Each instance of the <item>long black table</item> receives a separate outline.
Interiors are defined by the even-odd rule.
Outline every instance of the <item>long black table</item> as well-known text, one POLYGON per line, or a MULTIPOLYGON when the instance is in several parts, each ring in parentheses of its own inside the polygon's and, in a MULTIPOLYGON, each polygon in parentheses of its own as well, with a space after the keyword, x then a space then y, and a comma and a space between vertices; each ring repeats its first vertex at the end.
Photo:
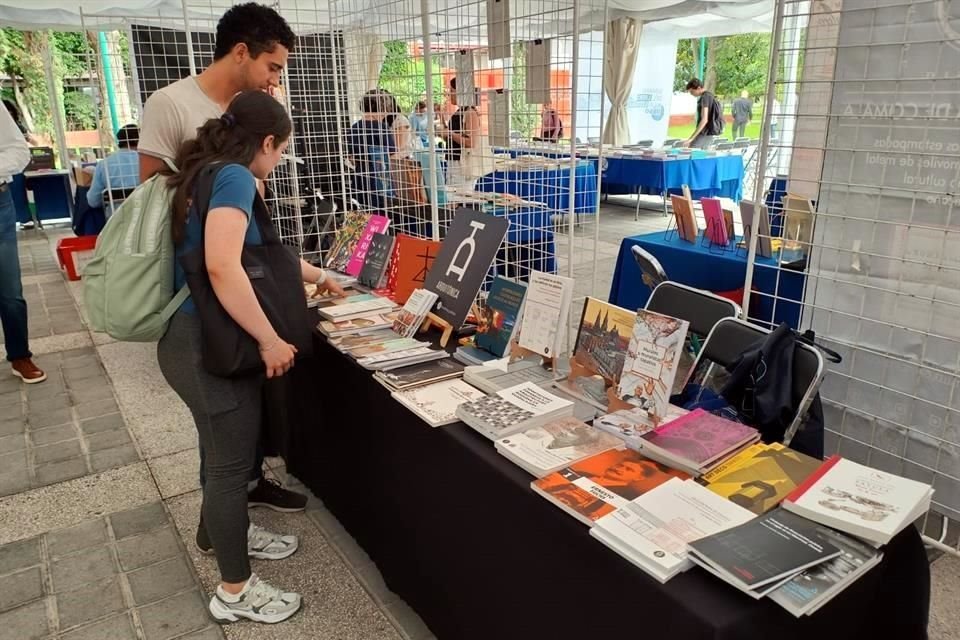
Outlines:
POLYGON ((389 392, 361 368, 317 337, 315 358, 298 364, 286 380, 271 391, 269 429, 286 458, 288 469, 317 495, 377 564, 387 585, 417 611, 440 640, 556 640, 657 637, 689 640, 762 638, 766 640, 882 638, 925 639, 929 602, 929 569, 920 536, 912 526, 888 544, 883 562, 812 617, 797 619, 769 600, 756 601, 696 568, 661 585, 589 536, 587 528, 530 490, 531 477, 497 453, 491 442, 460 423, 434 430, 389 397, 389 392))

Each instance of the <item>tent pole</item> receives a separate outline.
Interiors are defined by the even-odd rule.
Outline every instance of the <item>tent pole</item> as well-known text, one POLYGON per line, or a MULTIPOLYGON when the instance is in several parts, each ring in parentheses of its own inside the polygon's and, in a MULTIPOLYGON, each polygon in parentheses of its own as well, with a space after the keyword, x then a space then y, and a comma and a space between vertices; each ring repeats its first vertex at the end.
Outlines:
POLYGON ((98 38, 101 60, 104 76, 104 82, 107 94, 109 114, 113 133, 116 134, 119 130, 119 120, 117 112, 116 98, 112 71, 110 63, 107 38, 105 32, 99 31, 98 38))
POLYGON ((197 73, 194 50, 188 12, 187 0, 181 0, 187 49, 189 61, 190 76, 196 76, 197 73))
POLYGON ((702 37, 699 40, 699 59, 698 72, 697 77, 702 81, 704 80, 705 74, 706 41, 706 38, 702 37))
MULTIPOLYGON (((433 117, 433 104, 434 100, 433 89, 434 73, 432 57, 432 39, 429 4, 428 0, 420 0, 420 10, 425 81, 425 99, 428 105, 428 112, 431 118, 433 117)), ((427 150, 430 174, 429 179, 432 240, 439 241, 438 172, 441 168, 437 158, 434 126, 432 120, 429 126, 428 146, 427 150)))
POLYGON ((65 126, 63 119, 63 114, 57 90, 57 86, 54 76, 54 71, 51 47, 52 31, 47 31, 42 54, 47 86, 49 103, 54 127, 55 139, 60 159, 60 165, 62 169, 69 169, 69 154, 66 141, 65 126))

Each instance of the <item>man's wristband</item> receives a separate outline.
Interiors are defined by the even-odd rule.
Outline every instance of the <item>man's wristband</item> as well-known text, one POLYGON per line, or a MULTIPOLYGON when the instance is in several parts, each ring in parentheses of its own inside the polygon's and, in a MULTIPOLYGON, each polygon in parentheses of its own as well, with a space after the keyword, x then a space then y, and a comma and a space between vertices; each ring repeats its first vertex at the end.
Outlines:
POLYGON ((323 285, 326 281, 328 277, 327 273, 323 270, 321 270, 320 275, 315 282, 315 285, 319 286, 323 285))

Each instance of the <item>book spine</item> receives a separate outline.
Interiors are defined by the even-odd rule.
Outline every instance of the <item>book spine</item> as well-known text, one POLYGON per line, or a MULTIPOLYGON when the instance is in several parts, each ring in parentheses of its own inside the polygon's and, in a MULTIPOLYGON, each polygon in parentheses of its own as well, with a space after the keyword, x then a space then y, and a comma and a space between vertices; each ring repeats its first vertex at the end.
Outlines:
POLYGON ((802 483, 798 485, 795 489, 784 498, 784 502, 794 503, 837 464, 842 458, 838 455, 834 455, 829 458, 811 475, 802 483))

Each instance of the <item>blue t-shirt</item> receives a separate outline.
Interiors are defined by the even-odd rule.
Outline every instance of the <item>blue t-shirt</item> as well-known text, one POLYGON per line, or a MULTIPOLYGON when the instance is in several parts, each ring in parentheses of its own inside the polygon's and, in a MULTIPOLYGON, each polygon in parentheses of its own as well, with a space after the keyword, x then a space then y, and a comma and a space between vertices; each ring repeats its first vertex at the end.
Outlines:
POLYGON ((392 154, 396 149, 393 133, 383 120, 360 120, 351 125, 348 137, 348 153, 358 159, 364 159, 371 150, 381 151, 392 154))
MULTIPOLYGON (((230 164, 220 169, 213 186, 208 211, 213 211, 218 208, 227 207, 238 209, 246 213, 248 225, 244 241, 244 245, 261 245, 262 241, 258 226, 251 223, 256 195, 256 181, 249 169, 239 164, 230 164)), ((179 289, 186 284, 186 276, 179 262, 180 256, 187 254, 200 246, 202 237, 199 217, 192 206, 189 212, 183 241, 176 247, 175 290, 179 289)), ((196 308, 191 298, 187 298, 180 310, 192 314, 196 313, 196 308)))

